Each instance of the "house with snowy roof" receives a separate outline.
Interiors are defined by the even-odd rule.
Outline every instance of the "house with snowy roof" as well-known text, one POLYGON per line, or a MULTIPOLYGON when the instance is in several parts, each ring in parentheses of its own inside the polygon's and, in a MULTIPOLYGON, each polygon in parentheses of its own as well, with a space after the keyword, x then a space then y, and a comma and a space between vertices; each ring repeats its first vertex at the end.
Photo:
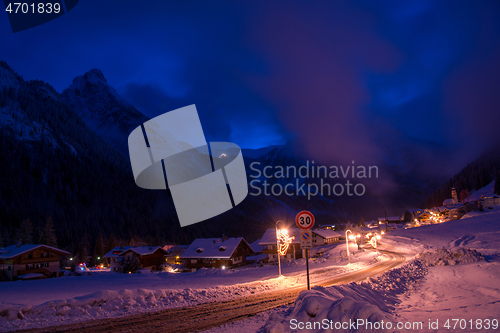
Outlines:
POLYGON ((70 255, 65 251, 50 246, 39 244, 26 244, 24 245, 11 245, 0 250, 0 281, 7 281, 33 279, 42 279, 46 278, 59 277, 60 257, 70 255))
POLYGON ((328 229, 316 229, 312 230, 312 238, 313 246, 321 246, 334 243, 339 242, 342 236, 342 233, 328 229))
POLYGON ((481 196, 481 199, 483 207, 491 207, 495 206, 500 205, 500 197, 496 195, 492 195, 494 196, 481 196))
POLYGON ((165 262, 169 264, 175 265, 177 264, 178 265, 182 264, 182 259, 180 259, 180 256, 185 250, 188 246, 186 245, 166 245, 162 247, 167 251, 167 254, 165 258, 165 262))
POLYGON ((425 210, 420 214, 418 214, 415 218, 421 223, 427 223, 430 219, 432 215, 430 211, 425 210))
POLYGON ((188 269, 195 270, 203 267, 210 268, 232 268, 246 264, 246 257, 255 254, 253 250, 246 240, 242 237, 236 238, 199 238, 194 240, 184 251, 180 256, 184 263, 184 267, 188 269))
POLYGON ((148 269, 152 271, 161 270, 161 265, 165 263, 165 257, 168 252, 159 246, 118 246, 104 255, 104 258, 109 259, 110 263, 110 270, 114 272, 123 272, 124 263, 132 257, 136 257, 138 260, 142 269, 148 269))
POLYGON ((118 260, 121 253, 133 247, 134 246, 119 246, 114 248, 103 256, 104 259, 108 261, 110 268, 111 272, 121 272, 122 270, 122 263, 123 259, 122 258, 119 262, 118 260))
MULTIPOLYGON (((258 245, 263 246, 262 253, 268 255, 268 262, 277 262, 278 260, 277 244, 276 233, 276 228, 272 229, 267 229, 260 241, 258 245)), ((282 256, 282 260, 288 261, 292 261, 303 257, 303 252, 300 248, 300 233, 298 228, 289 228, 288 231, 288 237, 294 237, 289 246, 284 256, 282 256)))
POLYGON ((165 264, 165 258, 167 254, 166 250, 159 246, 134 246, 120 253, 117 262, 123 265, 126 262, 134 257, 138 259, 141 269, 148 269, 151 271, 157 271, 161 270, 161 265, 165 264))

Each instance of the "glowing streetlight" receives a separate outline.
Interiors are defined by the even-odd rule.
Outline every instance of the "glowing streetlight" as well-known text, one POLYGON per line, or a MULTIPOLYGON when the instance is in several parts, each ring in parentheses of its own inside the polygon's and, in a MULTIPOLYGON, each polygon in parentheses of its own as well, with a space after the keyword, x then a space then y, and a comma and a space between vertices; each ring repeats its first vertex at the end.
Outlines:
POLYGON ((377 255, 379 254, 377 246, 377 240, 380 240, 381 238, 381 236, 379 235, 374 235, 370 240, 369 242, 371 246, 372 245, 377 251, 377 255))
POLYGON ((281 276, 281 272, 280 257, 281 255, 285 255, 287 252, 289 245, 295 237, 294 236, 290 237, 288 233, 287 229, 282 229, 277 227, 279 223, 283 224, 284 223, 280 220, 279 219, 276 223, 276 227, 277 247, 278 265, 279 267, 279 276, 281 276))

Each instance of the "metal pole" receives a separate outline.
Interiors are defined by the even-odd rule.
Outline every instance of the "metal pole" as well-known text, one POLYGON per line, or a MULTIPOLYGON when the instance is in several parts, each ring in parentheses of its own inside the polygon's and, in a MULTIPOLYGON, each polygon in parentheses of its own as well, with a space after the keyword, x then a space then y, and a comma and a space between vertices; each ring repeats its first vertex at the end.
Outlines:
POLYGON ((386 224, 386 233, 388 230, 388 223, 386 209, 385 212, 385 218, 386 222, 385 220, 386 224))
POLYGON ((280 259, 279 246, 278 229, 278 224, 280 221, 280 220, 276 222, 276 231, 277 247, 278 264, 279 268, 279 277, 281 277, 281 270, 280 259))
POLYGON ((280 255, 278 251, 278 255, 277 253, 278 257, 278 261, 279 271, 279 277, 281 277, 281 272, 280 259, 280 255))
POLYGON ((348 260, 348 265, 350 264, 350 260, 348 244, 348 232, 352 232, 351 233, 353 232, 349 230, 346 230, 345 235, 346 233, 346 249, 348 260))
POLYGON ((308 262, 309 256, 309 249, 306 249, 306 262, 307 278, 307 287, 309 291, 310 289, 310 285, 309 268, 308 262))

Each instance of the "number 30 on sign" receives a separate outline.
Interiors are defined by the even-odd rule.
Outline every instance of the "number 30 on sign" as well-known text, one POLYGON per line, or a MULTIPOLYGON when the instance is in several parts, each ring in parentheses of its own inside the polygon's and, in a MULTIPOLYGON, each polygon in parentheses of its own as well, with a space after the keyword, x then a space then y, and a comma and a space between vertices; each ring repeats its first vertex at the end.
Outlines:
POLYGON ((311 229, 313 226, 315 221, 314 217, 312 213, 308 211, 300 211, 302 212, 298 213, 295 219, 296 224, 300 229, 304 230, 311 229))

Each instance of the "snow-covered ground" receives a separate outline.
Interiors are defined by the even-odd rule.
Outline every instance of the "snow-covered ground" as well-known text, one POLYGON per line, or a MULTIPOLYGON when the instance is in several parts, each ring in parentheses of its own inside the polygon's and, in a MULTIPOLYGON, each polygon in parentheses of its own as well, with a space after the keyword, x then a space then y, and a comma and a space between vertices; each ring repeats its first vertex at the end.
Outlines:
MULTIPOLYGON (((476 332, 479 325, 499 328, 500 308, 500 207, 483 213, 471 214, 464 219, 440 224, 389 232, 379 242, 380 249, 407 253, 408 263, 365 282, 328 287, 313 287, 311 291, 301 291, 294 305, 286 306, 259 314, 251 318, 211 329, 207 332, 364 332, 368 321, 375 325, 391 323, 393 327, 387 332, 408 331, 434 332, 445 331, 448 318, 449 331, 476 332), (347 324, 364 319, 364 325, 356 328, 347 324), (397 329, 397 324, 413 326, 411 329, 397 329)), ((203 269, 193 273, 125 274, 108 272, 94 273, 90 276, 76 276, 34 281, 19 281, 0 284, 0 331, 78 322, 96 318, 114 317, 220 300, 225 300, 266 291, 284 289, 305 284, 305 260, 283 264, 283 278, 277 278, 277 265, 247 267, 236 270, 203 269)), ((356 246, 349 247, 353 254, 349 267, 341 255, 346 243, 340 243, 327 249, 310 264, 313 285, 319 281, 373 264, 385 258, 370 252, 356 252, 356 246)))
POLYGON ((392 251, 404 252, 416 256, 404 265, 364 282, 332 287, 315 287, 310 291, 302 291, 294 305, 272 310, 249 319, 229 324, 206 331, 211 333, 220 332, 366 332, 472 332, 500 330, 500 207, 481 213, 471 214, 465 219, 440 224, 390 232, 381 240, 380 247, 392 251), (371 330, 367 322, 372 322, 371 330))
MULTIPOLYGON (((91 275, 69 276, 53 279, 8 282, 0 284, 0 330, 20 329, 72 323, 94 319, 120 316, 186 306, 218 300, 225 300, 266 291, 284 289, 305 284, 305 259, 300 259, 293 262, 282 262, 283 278, 278 278, 278 265, 265 265, 261 267, 257 264, 233 270, 203 269, 193 273, 170 273, 166 272, 143 274, 127 274, 93 271, 91 275)), ((339 243, 325 248, 325 257, 310 261, 311 281, 319 281, 366 267, 384 259, 371 252, 358 252, 356 246, 350 246, 350 251, 355 254, 350 265, 340 255, 341 251, 345 251, 345 243, 339 243)))

